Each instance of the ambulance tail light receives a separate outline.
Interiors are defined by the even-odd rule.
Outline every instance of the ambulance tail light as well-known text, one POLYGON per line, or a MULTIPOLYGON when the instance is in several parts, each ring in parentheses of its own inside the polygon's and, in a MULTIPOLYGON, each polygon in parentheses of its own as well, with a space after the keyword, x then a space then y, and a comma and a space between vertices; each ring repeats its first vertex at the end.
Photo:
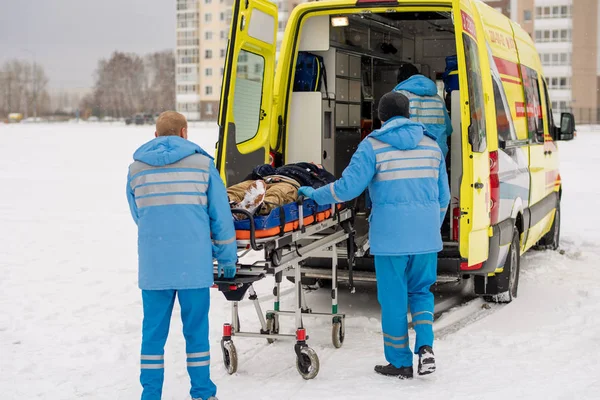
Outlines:
POLYGON ((460 266, 460 270, 463 271, 472 271, 481 269, 483 265, 483 261, 482 263, 478 263, 470 266, 469 267, 468 262, 461 262, 460 266))
POLYGON ((459 240, 459 228, 461 213, 459 202, 457 198, 454 198, 452 206, 452 238, 455 242, 459 240))
POLYGON ((490 166, 490 221, 492 226, 498 223, 498 219, 500 202, 500 191, 499 170, 498 155, 498 151, 494 151, 489 153, 490 166))

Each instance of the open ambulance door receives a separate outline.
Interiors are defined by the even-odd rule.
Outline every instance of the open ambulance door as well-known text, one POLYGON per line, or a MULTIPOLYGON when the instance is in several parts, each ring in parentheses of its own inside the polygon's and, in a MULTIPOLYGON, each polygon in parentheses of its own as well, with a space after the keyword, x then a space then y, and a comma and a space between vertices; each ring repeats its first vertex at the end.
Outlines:
POLYGON ((459 70, 459 76, 461 111, 461 132, 453 132, 462 135, 463 173, 460 190, 460 208, 459 241, 461 257, 468 260, 467 265, 461 265, 462 270, 475 272, 488 257, 489 251, 490 201, 490 182, 489 178, 490 162, 487 146, 487 125, 494 121, 487 121, 486 114, 487 103, 491 105, 487 87, 491 88, 491 78, 484 33, 477 11, 470 0, 453 0, 453 9, 459 70))
POLYGON ((278 21, 277 5, 267 0, 235 0, 232 10, 232 18, 222 84, 219 115, 219 141, 217 145, 216 164, 226 185, 230 186, 243 180, 257 165, 269 163, 269 148, 273 93, 278 21))

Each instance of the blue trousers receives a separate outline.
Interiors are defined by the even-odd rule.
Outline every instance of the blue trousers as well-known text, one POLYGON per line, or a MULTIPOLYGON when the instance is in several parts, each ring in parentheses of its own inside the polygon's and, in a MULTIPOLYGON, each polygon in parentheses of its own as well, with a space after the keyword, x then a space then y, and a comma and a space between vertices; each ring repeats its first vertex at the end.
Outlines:
POLYGON ((176 290, 142 290, 143 308, 144 314, 142 332, 141 361, 141 368, 140 381, 143 388, 141 400, 161 400, 164 377, 164 347, 167 340, 174 301, 177 294, 181 310, 181 316, 183 324, 183 333, 186 341, 187 369, 191 382, 190 394, 192 398, 199 398, 206 399, 216 394, 216 386, 210 379, 209 313, 210 301, 209 287, 204 289, 176 290))
POLYGON ((381 306, 384 347, 384 353, 387 361, 398 368, 413 366, 413 355, 409 346, 407 314, 409 306, 416 335, 415 354, 424 345, 433 346, 433 322, 434 300, 433 295, 430 291, 430 286, 435 283, 437 276, 437 253, 403 256, 375 256, 375 261, 378 295, 378 299, 381 306))

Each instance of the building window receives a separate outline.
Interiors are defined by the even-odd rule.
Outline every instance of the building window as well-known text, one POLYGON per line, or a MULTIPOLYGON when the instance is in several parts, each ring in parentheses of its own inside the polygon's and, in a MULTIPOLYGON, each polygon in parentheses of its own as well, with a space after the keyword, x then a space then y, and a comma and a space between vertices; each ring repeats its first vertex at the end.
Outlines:
POLYGON ((205 50, 205 59, 211 59, 212 57, 212 50, 205 50))
POLYGON ((227 32, 225 31, 221 31, 220 34, 220 38, 223 39, 227 39, 227 32))
POLYGON ((225 14, 226 13, 222 12, 220 14, 220 21, 225 21, 225 14))
POLYGON ((205 94, 207 95, 211 95, 213 91, 212 88, 212 86, 206 86, 205 89, 205 94))
POLYGON ((211 4, 212 2, 212 0, 204 0, 204 3, 207 4, 211 4))
POLYGON ((206 68, 205 71, 205 76, 212 76, 212 68, 206 68))
POLYGON ((532 14, 531 10, 524 10, 524 21, 531 21, 532 19, 532 14))
POLYGON ((547 85, 549 89, 558 90, 570 89, 571 87, 571 78, 569 77, 549 77, 547 78, 546 79, 547 85))
POLYGON ((212 40, 213 34, 213 32, 212 31, 209 31, 205 32, 205 39, 208 40, 212 40))
POLYGON ((536 7, 535 12, 536 18, 543 19, 571 18, 572 14, 572 6, 568 5, 563 6, 541 7, 536 7))
POLYGON ((212 115, 213 113, 213 104, 211 103, 206 103, 206 106, 205 111, 207 115, 212 115))
POLYGON ((205 14, 204 18, 205 22, 209 23, 210 22, 212 21, 212 14, 210 13, 206 13, 208 14, 205 14))
POLYGON ((225 54, 226 50, 225 49, 221 49, 220 52, 220 57, 223 58, 225 57, 225 54))
POLYGON ((220 75, 223 76, 224 74, 224 68, 220 68, 220 75))
POLYGON ((553 29, 551 30, 539 30, 535 31, 535 40, 538 42, 571 42, 571 29, 553 29))
POLYGON ((182 94, 184 94, 197 93, 198 89, 198 85, 177 85, 177 93, 182 94))

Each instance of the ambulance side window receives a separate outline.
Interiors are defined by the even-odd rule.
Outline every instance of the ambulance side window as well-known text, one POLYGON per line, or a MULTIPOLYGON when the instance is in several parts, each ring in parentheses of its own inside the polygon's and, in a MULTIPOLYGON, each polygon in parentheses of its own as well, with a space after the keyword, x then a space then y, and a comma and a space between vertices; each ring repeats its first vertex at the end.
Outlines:
POLYGON ((496 80, 492 78, 495 104, 497 124, 498 139, 501 141, 508 141, 512 139, 511 134, 511 119, 510 112, 505 107, 502 94, 499 90, 502 90, 496 80))
POLYGON ((465 51, 466 67, 467 73, 469 102, 471 117, 470 125, 468 129, 468 136, 473 152, 484 152, 486 148, 486 129, 484 105, 484 95, 480 68, 478 47, 475 41, 465 33, 463 33, 463 39, 465 51))
POLYGON ((554 127, 553 114, 551 109, 551 105, 548 91, 547 86, 544 79, 544 90, 546 102, 546 105, 545 105, 548 122, 548 128, 551 136, 553 137, 554 135, 554 127))
POLYGON ((528 124, 529 138, 538 143, 544 143, 544 132, 542 108, 539 85, 538 82, 538 75, 536 71, 521 64, 521 72, 523 80, 523 84, 525 93, 526 107, 526 113, 528 124))
POLYGON ((235 79, 235 91, 233 101, 233 114, 236 127, 236 140, 237 144, 245 142, 255 137, 258 132, 261 116, 262 90, 264 77, 265 59, 261 56, 241 49, 238 58, 235 79))

